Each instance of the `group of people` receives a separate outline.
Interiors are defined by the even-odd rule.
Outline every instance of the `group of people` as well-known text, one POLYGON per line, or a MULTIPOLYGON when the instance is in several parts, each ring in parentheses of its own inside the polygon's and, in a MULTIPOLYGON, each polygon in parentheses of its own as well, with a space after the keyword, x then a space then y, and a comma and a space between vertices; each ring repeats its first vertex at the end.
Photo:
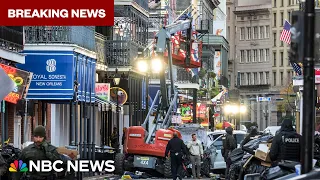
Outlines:
POLYGON ((187 146, 183 141, 183 140, 179 138, 177 133, 175 131, 173 134, 173 138, 168 142, 165 153, 165 157, 168 158, 170 154, 171 164, 171 169, 173 180, 176 180, 177 178, 182 179, 181 174, 182 166, 182 162, 183 156, 190 155, 190 159, 192 166, 192 174, 194 178, 202 179, 200 174, 201 170, 201 160, 203 157, 203 153, 204 153, 202 144, 200 140, 198 140, 196 134, 192 134, 192 140, 187 143, 187 146))
MULTIPOLYGON (((291 119, 284 119, 281 126, 280 130, 276 134, 272 140, 271 149, 270 147, 269 155, 273 165, 277 165, 280 161, 286 160, 300 162, 301 135, 297 133, 293 126, 291 119)), ((232 151, 237 148, 237 144, 236 140, 233 135, 233 129, 229 126, 226 130, 226 134, 223 138, 223 145, 222 154, 225 160, 226 164, 226 179, 228 179, 228 173, 231 163, 229 156, 232 151)), ((242 142, 240 145, 242 147, 250 141, 256 136, 261 134, 258 131, 257 127, 251 127, 250 132, 242 142)))

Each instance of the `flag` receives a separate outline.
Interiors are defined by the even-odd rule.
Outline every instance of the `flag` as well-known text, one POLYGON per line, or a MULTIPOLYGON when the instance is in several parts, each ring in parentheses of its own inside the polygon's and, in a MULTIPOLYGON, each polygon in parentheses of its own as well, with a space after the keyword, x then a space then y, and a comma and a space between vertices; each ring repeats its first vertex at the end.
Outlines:
MULTIPOLYGON (((292 43, 291 42, 291 31, 290 33, 291 26, 290 24, 286 19, 284 25, 282 32, 280 36, 280 41, 282 41, 288 44, 292 43)), ((298 75, 302 75, 302 67, 298 64, 294 62, 291 62, 290 60, 291 66, 292 64, 293 69, 296 73, 298 75)))
POLYGON ((294 70, 297 74, 297 75, 301 76, 299 75, 302 75, 302 69, 300 65, 294 62, 290 62, 294 70))
POLYGON ((285 20, 284 27, 280 36, 280 41, 282 41, 288 44, 292 43, 291 42, 291 35, 290 30, 291 26, 287 20, 285 20))

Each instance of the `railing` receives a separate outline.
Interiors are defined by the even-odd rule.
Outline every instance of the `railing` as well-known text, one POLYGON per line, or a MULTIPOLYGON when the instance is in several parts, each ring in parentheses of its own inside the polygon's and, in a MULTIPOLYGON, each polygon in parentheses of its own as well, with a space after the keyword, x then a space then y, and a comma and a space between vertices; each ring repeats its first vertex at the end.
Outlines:
POLYGON ((10 51, 19 52, 23 50, 23 27, 21 26, 14 27, 0 26, 0 48, 5 49, 10 51))
POLYGON ((106 37, 104 35, 97 33, 95 33, 95 42, 96 46, 95 47, 96 51, 95 51, 97 54, 97 63, 105 65, 107 65, 107 60, 106 56, 107 58, 106 49, 106 37))
POLYGON ((107 40, 106 43, 106 57, 108 66, 112 67, 113 66, 121 67, 126 66, 131 66, 132 64, 132 62, 137 55, 138 53, 138 48, 139 48, 137 44, 130 40, 107 40))
POLYGON ((192 76, 191 72, 189 72, 184 68, 178 68, 177 71, 177 81, 180 82, 191 82, 192 80, 192 76))
POLYGON ((26 43, 35 44, 43 43, 48 44, 74 44, 92 51, 95 51, 95 31, 93 27, 85 26, 26 26, 25 29, 25 41, 26 43))

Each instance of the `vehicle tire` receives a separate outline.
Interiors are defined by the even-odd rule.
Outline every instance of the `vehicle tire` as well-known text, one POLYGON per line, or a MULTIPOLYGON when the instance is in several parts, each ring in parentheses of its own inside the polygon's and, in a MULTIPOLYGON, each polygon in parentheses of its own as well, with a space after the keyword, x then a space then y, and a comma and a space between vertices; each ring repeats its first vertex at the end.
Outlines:
POLYGON ((205 159, 204 160, 204 161, 201 166, 201 174, 209 178, 210 176, 210 160, 211 159, 207 158, 205 159))
POLYGON ((115 166, 115 174, 119 175, 123 175, 124 171, 124 165, 125 155, 121 153, 117 153, 115 157, 115 163, 116 161, 115 166))
POLYGON ((170 158, 169 158, 165 160, 164 165, 164 177, 167 178, 171 178, 172 177, 171 168, 171 162, 170 158))

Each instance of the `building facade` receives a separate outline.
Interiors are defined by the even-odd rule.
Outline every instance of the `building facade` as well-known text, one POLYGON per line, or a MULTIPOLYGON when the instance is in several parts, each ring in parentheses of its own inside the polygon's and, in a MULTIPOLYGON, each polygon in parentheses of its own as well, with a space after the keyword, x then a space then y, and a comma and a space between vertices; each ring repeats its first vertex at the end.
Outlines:
POLYGON ((240 95, 240 99, 247 107, 247 113, 241 115, 241 122, 257 122, 260 129, 262 129, 271 124, 270 119, 271 114, 270 109, 272 102, 258 102, 256 98, 264 96, 270 92, 271 88, 271 83, 270 79, 271 75, 271 36, 270 34, 271 28, 270 24, 271 20, 271 1, 253 1, 239 0, 237 1, 227 1, 227 14, 231 16, 227 18, 228 22, 227 28, 230 41, 230 54, 229 58, 231 66, 230 70, 231 80, 231 88, 238 88, 240 95))

